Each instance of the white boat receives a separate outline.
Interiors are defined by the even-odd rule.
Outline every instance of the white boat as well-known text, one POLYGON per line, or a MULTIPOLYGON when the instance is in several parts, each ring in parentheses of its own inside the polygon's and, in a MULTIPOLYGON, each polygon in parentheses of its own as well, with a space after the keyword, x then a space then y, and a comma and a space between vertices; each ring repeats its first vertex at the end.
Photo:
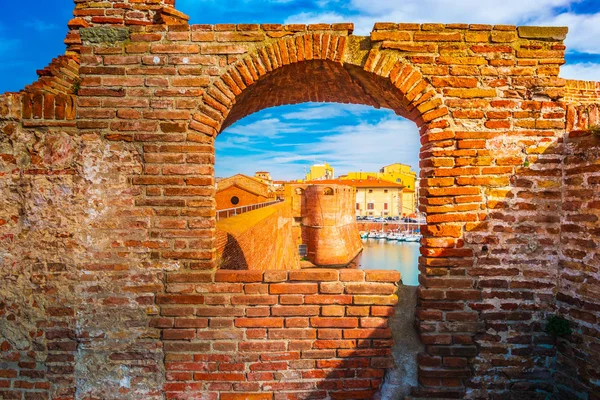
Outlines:
POLYGON ((405 240, 408 242, 418 242, 421 240, 422 236, 423 235, 417 234, 411 234, 407 236, 405 240))
POLYGON ((361 231, 359 232, 361 239, 363 239, 368 238, 369 232, 365 231, 361 231))
POLYGON ((377 234, 377 239, 387 239, 387 235, 386 232, 382 231, 379 231, 377 234))
POLYGON ((398 233, 395 232, 390 230, 387 234, 387 240, 397 240, 398 238, 398 233))
POLYGON ((368 233, 367 237, 370 238, 377 238, 378 234, 378 232, 374 230, 372 230, 368 233))
POLYGON ((397 240, 400 241, 406 241, 407 236, 411 235, 409 231, 399 232, 397 240))

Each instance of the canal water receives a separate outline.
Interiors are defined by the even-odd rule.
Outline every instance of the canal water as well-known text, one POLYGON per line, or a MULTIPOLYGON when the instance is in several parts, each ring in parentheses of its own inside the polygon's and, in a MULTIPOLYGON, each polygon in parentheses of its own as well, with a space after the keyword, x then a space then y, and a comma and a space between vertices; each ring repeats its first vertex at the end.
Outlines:
POLYGON ((363 251, 350 263, 349 267, 364 270, 398 270, 401 274, 402 284, 410 286, 418 286, 418 258, 420 255, 420 244, 417 242, 408 242, 390 241, 379 239, 362 239, 363 243, 363 251))

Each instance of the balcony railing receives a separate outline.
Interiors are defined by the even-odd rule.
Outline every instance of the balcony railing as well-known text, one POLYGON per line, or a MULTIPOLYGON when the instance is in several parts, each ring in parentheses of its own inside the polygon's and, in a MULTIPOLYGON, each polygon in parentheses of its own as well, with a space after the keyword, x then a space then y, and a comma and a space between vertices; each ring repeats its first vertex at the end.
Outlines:
POLYGON ((279 203, 284 200, 277 200, 268 202, 249 205, 226 209, 218 210, 216 214, 216 219, 217 221, 245 213, 251 211, 269 206, 275 204, 279 203))

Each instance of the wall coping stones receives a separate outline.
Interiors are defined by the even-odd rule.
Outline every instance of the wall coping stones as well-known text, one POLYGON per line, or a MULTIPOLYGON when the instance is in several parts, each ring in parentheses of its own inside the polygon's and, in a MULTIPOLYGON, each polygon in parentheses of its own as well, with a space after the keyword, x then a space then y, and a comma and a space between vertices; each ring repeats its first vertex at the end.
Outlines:
POLYGON ((518 29, 519 36, 522 38, 533 39, 540 39, 561 40, 565 39, 568 32, 568 27, 548 27, 526 26, 519 26, 518 29))

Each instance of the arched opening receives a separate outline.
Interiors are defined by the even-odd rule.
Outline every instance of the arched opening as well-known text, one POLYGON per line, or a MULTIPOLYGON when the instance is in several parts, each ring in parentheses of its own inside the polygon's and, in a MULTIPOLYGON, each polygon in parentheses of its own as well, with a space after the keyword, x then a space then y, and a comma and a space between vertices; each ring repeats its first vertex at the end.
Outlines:
MULTIPOLYGON (((277 106, 315 102, 351 103, 392 110, 395 114, 407 118, 417 125, 427 142, 428 122, 444 116, 446 112, 440 100, 418 71, 406 63, 393 61, 384 56, 373 66, 380 74, 369 72, 358 66, 327 60, 316 60, 290 63, 266 73, 265 59, 256 57, 238 61, 208 92, 205 105, 216 103, 213 109, 224 108, 212 115, 213 122, 202 118, 194 118, 191 128, 203 132, 223 132, 229 127, 236 128, 235 123, 252 114, 277 106)), ((400 338, 400 350, 404 377, 416 386, 416 355, 421 348, 417 338, 412 348, 400 338)), ((404 317, 397 323, 405 329, 411 329, 416 305, 416 287, 409 293, 401 290, 402 310, 395 314, 404 317)), ((347 357, 369 363, 363 358, 366 354, 356 348, 328 355, 344 365, 347 357)), ((392 314, 390 306, 389 312, 381 321, 380 330, 363 337, 368 340, 383 340, 391 337, 387 317, 392 314)), ((306 332, 318 331, 319 318, 324 318, 323 313, 307 321, 306 332)), ((343 310, 339 320, 326 322, 325 327, 334 327, 330 323, 355 323, 341 320, 351 317, 343 310)), ((320 190, 320 195, 331 196, 338 193, 332 186, 320 190)), ((383 374, 368 394, 363 398, 369 398, 378 390, 383 374)), ((433 123, 433 129, 445 128, 448 124, 442 119, 433 123)), ((341 371, 334 369, 324 374, 323 379, 330 379, 341 371)), ((292 193, 296 196, 306 196, 303 188, 295 188, 292 193)), ((385 362, 379 366, 384 369, 393 365, 385 362)), ((408 386, 398 389, 408 395, 408 386)), ((340 331, 340 339, 351 332, 340 331)), ((358 317, 356 323, 363 327, 366 322, 360 322, 358 317)), ((380 354, 389 356, 390 348, 380 354)), ((309 199, 299 207, 308 207, 309 199)), ((316 342, 306 345, 311 346, 319 345, 315 335, 316 342)), ((387 191, 386 195, 393 196, 389 189, 381 189, 387 191)), ((353 293, 346 288, 341 293, 353 293)), ((369 314, 365 318, 379 318, 369 314)), ((397 192, 396 198, 390 201, 399 201, 397 192)), ((256 168, 265 169, 257 164, 256 168)), ((289 41, 282 46, 289 46, 289 41)))

